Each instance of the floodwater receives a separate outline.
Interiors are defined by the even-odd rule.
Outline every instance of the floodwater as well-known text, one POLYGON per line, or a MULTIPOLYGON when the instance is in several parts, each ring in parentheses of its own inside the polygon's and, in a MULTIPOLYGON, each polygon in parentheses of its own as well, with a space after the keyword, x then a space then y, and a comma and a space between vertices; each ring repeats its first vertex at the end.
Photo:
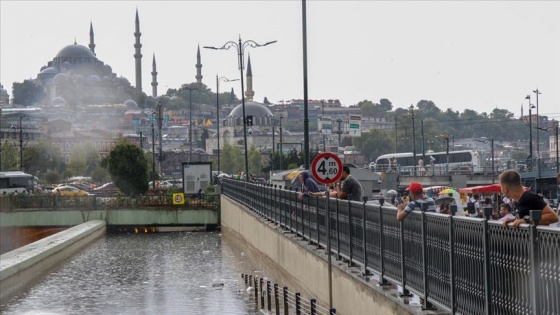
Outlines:
POLYGON ((6 314, 260 314, 254 302, 254 296, 246 290, 246 286, 241 277, 241 273, 254 274, 257 270, 241 249, 217 232, 207 233, 176 232, 172 233, 140 234, 111 234, 93 243, 63 263, 26 291, 0 305, 0 313, 6 314))

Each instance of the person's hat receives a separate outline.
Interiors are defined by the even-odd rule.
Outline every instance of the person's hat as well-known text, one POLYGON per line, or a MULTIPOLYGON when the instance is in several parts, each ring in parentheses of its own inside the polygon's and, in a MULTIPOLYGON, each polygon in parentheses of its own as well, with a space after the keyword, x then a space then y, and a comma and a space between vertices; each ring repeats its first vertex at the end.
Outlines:
POLYGON ((416 193, 421 192, 423 191, 423 187, 421 183, 417 182, 411 182, 409 186, 405 189, 408 191, 416 193))

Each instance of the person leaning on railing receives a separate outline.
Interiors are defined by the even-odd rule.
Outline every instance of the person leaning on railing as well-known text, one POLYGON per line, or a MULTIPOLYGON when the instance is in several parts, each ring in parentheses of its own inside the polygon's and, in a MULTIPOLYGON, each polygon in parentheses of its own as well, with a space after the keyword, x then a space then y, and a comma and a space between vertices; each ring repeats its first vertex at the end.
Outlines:
POLYGON ((436 208, 434 200, 431 198, 425 197, 423 193, 423 186, 418 182, 411 182, 406 190, 409 191, 410 197, 410 203, 407 204, 403 203, 397 206, 397 221, 403 221, 407 216, 407 215, 413 211, 422 211, 422 204, 428 204, 427 212, 436 212, 436 208))
POLYGON ((530 210, 541 210, 541 219, 534 224, 541 225, 546 225, 558 222, 558 216, 555 214, 550 206, 544 202, 544 200, 534 193, 529 191, 525 191, 521 183, 521 178, 519 173, 515 170, 506 170, 500 174, 500 183, 502 192, 506 197, 511 199, 516 202, 517 215, 515 219, 507 219, 503 221, 504 226, 513 221, 513 227, 517 227, 523 223, 530 223, 530 210))

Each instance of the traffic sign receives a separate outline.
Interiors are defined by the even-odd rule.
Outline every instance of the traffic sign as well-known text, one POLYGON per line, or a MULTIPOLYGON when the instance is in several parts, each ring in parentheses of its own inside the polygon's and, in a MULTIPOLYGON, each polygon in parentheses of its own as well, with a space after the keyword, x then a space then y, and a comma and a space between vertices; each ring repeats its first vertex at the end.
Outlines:
POLYGON ((185 203, 184 193, 173 193, 173 204, 176 205, 181 205, 185 203))
POLYGON ((342 174, 342 168, 343 166, 341 160, 333 153, 326 152, 318 155, 313 161, 311 166, 311 170, 314 177, 319 183, 326 184, 330 184, 335 182, 339 180, 342 174))

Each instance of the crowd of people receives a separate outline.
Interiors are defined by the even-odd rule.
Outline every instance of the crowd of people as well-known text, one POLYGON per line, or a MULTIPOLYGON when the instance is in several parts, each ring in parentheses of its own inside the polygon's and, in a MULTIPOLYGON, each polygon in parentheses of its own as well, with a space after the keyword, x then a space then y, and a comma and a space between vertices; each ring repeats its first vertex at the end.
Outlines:
MULTIPOLYGON (((469 195, 466 207, 468 212, 457 211, 456 215, 466 215, 467 212, 469 217, 482 217, 492 212, 491 219, 497 220, 501 222, 505 225, 512 223, 512 227, 517 227, 523 223, 533 223, 537 225, 548 225, 557 223, 560 209, 553 210, 549 202, 542 194, 538 194, 524 189, 521 183, 521 178, 519 173, 514 170, 506 170, 500 174, 500 184, 503 198, 496 200, 496 198, 489 197, 481 198, 477 195, 469 195), (541 210, 541 216, 538 221, 533 222, 530 213, 531 210, 541 210), (495 212, 496 204, 498 207, 499 211, 495 212)), ((449 206, 456 203, 451 196, 438 207, 433 199, 425 195, 421 183, 413 182, 407 188, 409 195, 410 201, 399 203, 396 198, 390 200, 397 208, 397 220, 401 221, 405 219, 407 215, 413 211, 418 211, 437 212, 449 214, 449 206)))

